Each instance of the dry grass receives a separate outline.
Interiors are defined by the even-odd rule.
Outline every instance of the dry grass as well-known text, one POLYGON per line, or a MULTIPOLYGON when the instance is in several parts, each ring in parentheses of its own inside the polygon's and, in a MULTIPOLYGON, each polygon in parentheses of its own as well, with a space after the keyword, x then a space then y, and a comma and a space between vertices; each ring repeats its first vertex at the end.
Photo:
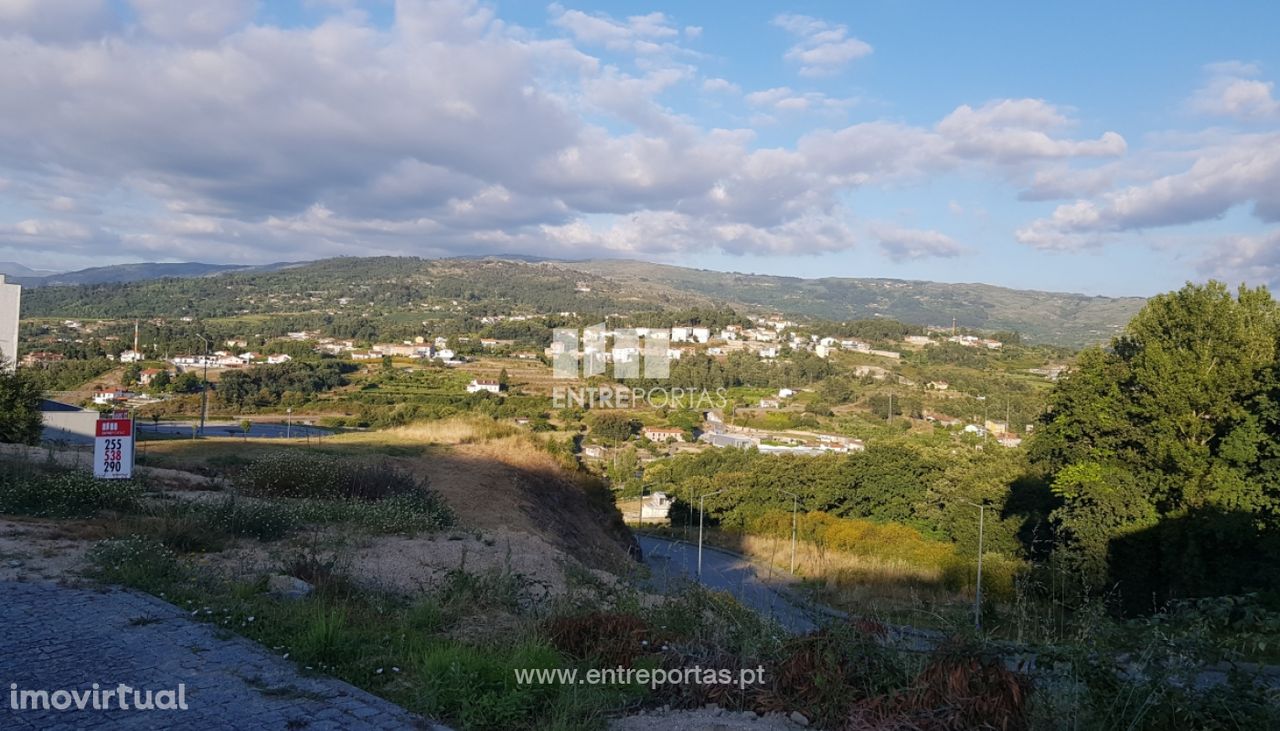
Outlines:
MULTIPOLYGON (((942 580, 942 567, 917 564, 901 559, 862 555, 822 548, 810 541, 797 541, 796 559, 797 575, 824 580, 828 585, 861 584, 889 584, 899 586, 935 586, 942 580)), ((764 561, 783 571, 790 568, 790 543, 788 539, 777 537, 748 536, 735 540, 740 551, 756 559, 764 561)))
POLYGON ((436 421, 421 422, 385 430, 348 433, 333 437, 329 442, 336 445, 452 445, 473 443, 512 433, 515 428, 484 419, 460 417, 436 421))

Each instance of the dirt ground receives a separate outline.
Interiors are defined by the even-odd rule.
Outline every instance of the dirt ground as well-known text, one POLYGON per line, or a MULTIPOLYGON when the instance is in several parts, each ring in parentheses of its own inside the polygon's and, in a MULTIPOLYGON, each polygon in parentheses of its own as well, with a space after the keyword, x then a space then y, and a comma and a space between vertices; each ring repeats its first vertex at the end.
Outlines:
POLYGON ((49 521, 0 519, 0 580, 56 580, 74 577, 76 571, 83 563, 84 555, 92 541, 77 533, 76 527, 49 521))

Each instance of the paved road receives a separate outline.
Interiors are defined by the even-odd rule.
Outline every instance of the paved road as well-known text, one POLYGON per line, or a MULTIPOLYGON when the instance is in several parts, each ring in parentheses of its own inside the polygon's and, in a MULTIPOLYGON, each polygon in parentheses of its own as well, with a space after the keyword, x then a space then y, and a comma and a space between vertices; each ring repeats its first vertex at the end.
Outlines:
POLYGON ((217 631, 213 626, 192 620, 187 613, 158 599, 130 591, 73 588, 46 583, 0 582, 0 729, 147 729, 184 727, 190 729, 307 729, 400 729, 431 728, 429 724, 406 710, 333 678, 303 676, 291 662, 246 639, 217 631), (187 710, 119 710, 113 702, 110 710, 13 710, 12 683, 20 690, 91 690, 95 682, 104 690, 123 683, 135 689, 172 690, 184 683, 187 710))
MULTIPOLYGON (((701 583, 713 589, 729 592, 745 605, 766 616, 774 618, 787 629, 797 632, 808 632, 816 627, 813 614, 794 603, 778 590, 769 586, 757 573, 755 566, 740 556, 704 546, 701 583)), ((682 581, 697 580, 697 546, 638 533, 636 537, 644 553, 645 562, 651 569, 659 589, 672 588, 682 581)))
MULTIPOLYGON (((322 428, 294 423, 290 425, 283 423, 254 422, 247 436, 241 429, 239 422, 220 422, 206 422, 204 435, 209 436, 227 436, 270 439, 290 437, 298 438, 331 436, 332 432, 322 428)), ((140 433, 152 433, 173 434, 190 437, 194 426, 198 426, 198 422, 160 422, 158 426, 140 419, 137 424, 140 433)))

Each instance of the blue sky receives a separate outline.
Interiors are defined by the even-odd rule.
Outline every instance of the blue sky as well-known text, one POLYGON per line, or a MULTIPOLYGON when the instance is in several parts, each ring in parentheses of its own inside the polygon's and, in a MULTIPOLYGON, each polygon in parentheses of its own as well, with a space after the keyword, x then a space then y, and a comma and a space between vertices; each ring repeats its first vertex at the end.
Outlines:
POLYGON ((812 276, 883 276, 1120 295, 1145 295, 1208 277, 1280 285, 1280 50, 1274 39, 1280 8, 1271 3, 981 3, 884 1, 786 3, 544 3, 455 0, 216 0, 195 6, 161 0, 50 0, 0 4, 0 145, 0 259, 56 270, 138 260, 257 262, 368 254, 528 253, 556 257, 624 257, 717 269, 812 276))

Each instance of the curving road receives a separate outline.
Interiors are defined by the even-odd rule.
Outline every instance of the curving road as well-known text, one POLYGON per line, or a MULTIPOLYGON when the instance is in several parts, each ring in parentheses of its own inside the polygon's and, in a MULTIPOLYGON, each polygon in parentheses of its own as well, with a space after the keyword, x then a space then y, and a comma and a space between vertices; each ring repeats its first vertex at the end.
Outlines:
MULTIPOLYGON (((774 619, 790 631, 801 633, 811 631, 817 627, 813 614, 789 599, 784 592, 771 586, 758 576, 755 566, 749 561, 735 554, 704 546, 701 583, 709 588, 730 593, 744 605, 763 615, 774 619)), ((684 581, 697 581, 697 546, 686 543, 638 533, 636 537, 643 551, 645 564, 651 568, 654 582, 659 590, 674 588, 684 581)))

